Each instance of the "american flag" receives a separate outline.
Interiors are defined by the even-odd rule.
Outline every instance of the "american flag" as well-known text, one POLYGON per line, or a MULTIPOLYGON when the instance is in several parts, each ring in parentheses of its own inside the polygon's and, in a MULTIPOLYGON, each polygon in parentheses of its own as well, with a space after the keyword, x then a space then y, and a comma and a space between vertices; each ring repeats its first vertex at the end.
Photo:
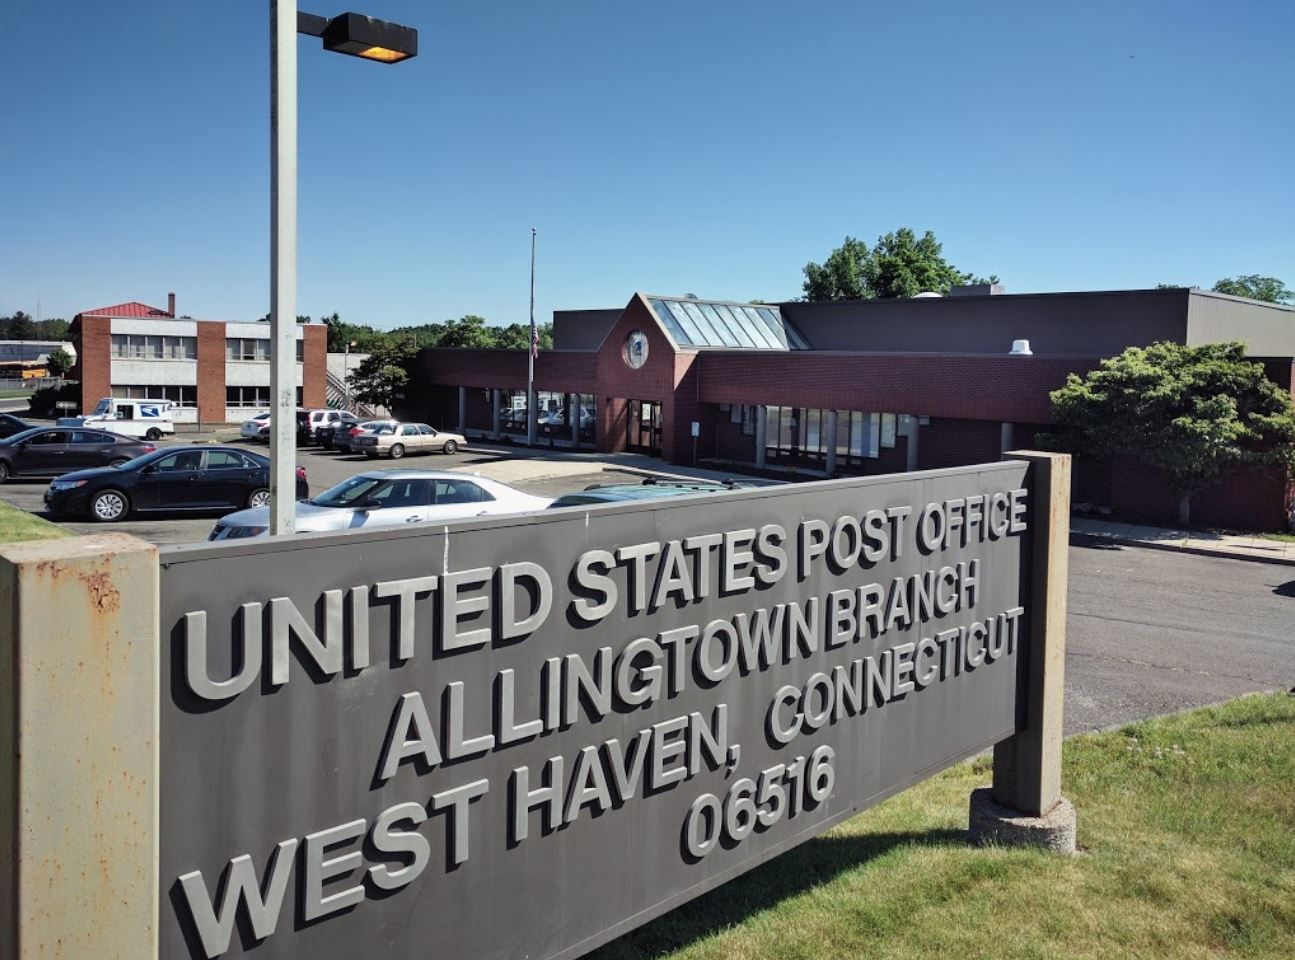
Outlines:
POLYGON ((531 357, 537 359, 540 347, 540 343, 538 333, 538 328, 532 323, 531 332, 531 357))

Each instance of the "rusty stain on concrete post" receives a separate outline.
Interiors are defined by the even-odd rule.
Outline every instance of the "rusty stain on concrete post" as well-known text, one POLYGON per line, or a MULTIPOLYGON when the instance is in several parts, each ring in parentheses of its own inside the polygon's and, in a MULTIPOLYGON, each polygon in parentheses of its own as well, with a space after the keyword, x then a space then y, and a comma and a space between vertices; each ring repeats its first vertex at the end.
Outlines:
POLYGON ((27 960, 35 958, 93 958, 97 960, 148 960, 157 956, 158 731, 159 699, 158 557, 156 547, 128 535, 108 534, 0 547, 0 957, 27 960))

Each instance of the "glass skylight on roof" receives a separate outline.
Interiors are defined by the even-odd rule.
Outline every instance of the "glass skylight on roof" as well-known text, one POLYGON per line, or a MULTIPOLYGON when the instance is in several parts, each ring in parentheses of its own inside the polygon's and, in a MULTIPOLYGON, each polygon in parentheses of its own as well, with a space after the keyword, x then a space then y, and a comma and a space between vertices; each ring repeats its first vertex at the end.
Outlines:
POLYGON ((681 347, 789 350, 811 349, 803 336, 782 315, 778 307, 695 300, 690 298, 650 298, 648 303, 669 334, 681 347))

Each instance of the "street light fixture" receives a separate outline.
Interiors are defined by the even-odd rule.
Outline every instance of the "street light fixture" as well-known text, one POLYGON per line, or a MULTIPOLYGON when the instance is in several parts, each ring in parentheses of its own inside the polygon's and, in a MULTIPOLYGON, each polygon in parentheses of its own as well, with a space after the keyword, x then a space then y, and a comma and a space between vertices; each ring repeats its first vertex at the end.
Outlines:
POLYGON ((395 63, 414 57, 417 52, 417 29, 346 12, 330 19, 297 11, 297 0, 270 0, 271 64, 271 387, 273 405, 270 444, 270 535, 288 535, 295 531, 296 437, 296 336, 297 104, 297 34, 322 37, 324 49, 380 62, 395 63))

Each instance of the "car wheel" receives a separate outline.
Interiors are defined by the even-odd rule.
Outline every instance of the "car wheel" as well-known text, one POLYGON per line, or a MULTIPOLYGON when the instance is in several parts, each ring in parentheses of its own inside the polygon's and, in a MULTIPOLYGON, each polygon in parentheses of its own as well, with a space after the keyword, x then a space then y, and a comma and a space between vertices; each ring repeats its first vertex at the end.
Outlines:
POLYGON ((150 441, 157 441, 161 439, 162 433, 160 429, 154 427, 148 429, 145 435, 145 438, 150 441))
POLYGON ((458 449, 458 445, 456 441, 452 440, 447 440, 444 446, 444 453, 448 455, 452 455, 456 453, 458 449))
POLYGON ((391 446, 389 453, 389 457, 394 460, 403 457, 405 450, 404 446, 398 443, 391 446))
POLYGON ((247 504, 248 508, 264 507, 268 506, 270 501, 270 494, 268 489, 264 488, 256 488, 248 495, 247 504))
POLYGON ((3 483, 7 481, 10 475, 10 468, 8 463, 4 461, 0 461, 0 483, 3 483))
POLYGON ((100 492, 93 496, 89 505, 91 519, 100 522, 113 522, 123 519, 128 515, 130 508, 129 500, 124 493, 114 489, 109 489, 100 492))
POLYGON ((118 468, 129 462, 129 458, 117 458, 109 462, 109 467, 118 468))

